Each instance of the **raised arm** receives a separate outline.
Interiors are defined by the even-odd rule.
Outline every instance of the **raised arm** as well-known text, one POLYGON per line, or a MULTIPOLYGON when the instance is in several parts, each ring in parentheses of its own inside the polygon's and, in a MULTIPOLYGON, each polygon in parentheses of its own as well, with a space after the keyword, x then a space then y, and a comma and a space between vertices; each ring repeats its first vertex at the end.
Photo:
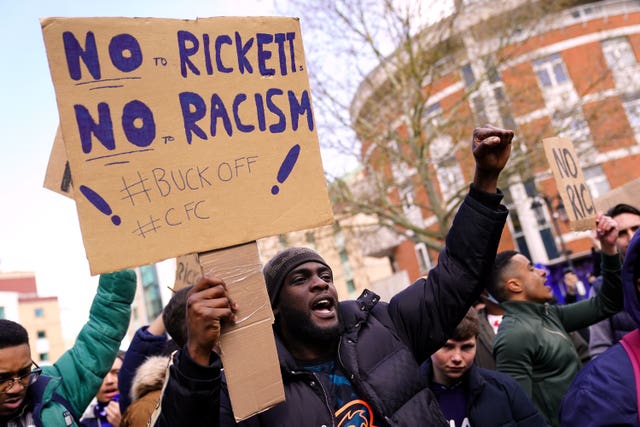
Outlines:
POLYGON ((597 217, 596 230, 602 249, 602 273, 603 281, 601 290, 592 298, 572 304, 559 307, 559 313, 564 326, 567 331, 571 331, 589 326, 623 309, 623 294, 621 280, 621 261, 615 243, 618 232, 617 223, 612 218, 600 213, 597 217))
POLYGON ((474 180, 469 193, 461 205, 446 238, 445 248, 440 254, 437 265, 429 273, 427 279, 420 279, 394 297, 389 306, 389 314, 402 338, 412 349, 417 360, 422 362, 443 344, 483 289, 493 263, 508 211, 500 203, 502 196, 497 189, 497 180, 508 159, 513 132, 488 125, 473 131, 472 149, 476 164, 474 180))
POLYGON ((72 348, 67 351, 55 362, 53 366, 44 368, 45 372, 49 375, 64 378, 58 391, 61 395, 68 400, 76 412, 75 416, 79 418, 97 392, 104 378, 111 367, 125 335, 129 324, 131 314, 130 305, 135 294, 136 284, 136 275, 131 269, 119 272, 101 275, 99 279, 99 285, 90 310, 88 322, 82 328, 72 348))
POLYGON ((513 130, 500 129, 488 124, 483 127, 474 129, 472 141, 472 150, 476 164, 473 185, 479 190, 490 193, 496 193, 499 175, 507 163, 511 150, 511 144, 514 134, 513 130))

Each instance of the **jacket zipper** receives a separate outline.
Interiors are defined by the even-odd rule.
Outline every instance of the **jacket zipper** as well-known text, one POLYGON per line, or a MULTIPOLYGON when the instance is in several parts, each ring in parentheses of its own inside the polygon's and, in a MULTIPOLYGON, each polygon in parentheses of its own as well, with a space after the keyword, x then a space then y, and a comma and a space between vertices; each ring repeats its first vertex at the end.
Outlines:
MULTIPOLYGON (((293 371, 293 370, 289 373, 296 376, 306 376, 306 374, 310 374, 314 378, 315 382, 319 385, 323 395, 324 399, 324 404, 329 414, 329 418, 331 421, 331 426, 336 427, 335 425, 334 414, 329 405, 328 395, 324 386, 317 375, 314 372, 306 371, 303 373, 299 371, 293 371)), ((310 386, 312 389, 314 388, 310 386)))
POLYGON ((328 395, 324 386, 317 375, 315 373, 311 373, 315 379, 315 380, 320 387, 322 391, 324 398, 324 402, 327 409, 330 415, 331 423, 332 427, 335 427, 335 417, 329 405, 328 400, 328 395))
MULTIPOLYGON (((345 374, 346 372, 349 376, 347 377, 350 382, 351 382, 355 390, 354 378, 355 380, 355 375, 346 371, 345 366, 342 360, 341 355, 341 351, 340 351, 342 343, 342 340, 339 340, 337 349, 338 361, 340 365, 341 368, 345 369, 345 374)), ((393 424, 390 418, 383 414, 380 414, 389 426, 393 425, 393 424)), ((364 399, 371 401, 371 399, 368 399, 366 395, 360 397, 364 399)))

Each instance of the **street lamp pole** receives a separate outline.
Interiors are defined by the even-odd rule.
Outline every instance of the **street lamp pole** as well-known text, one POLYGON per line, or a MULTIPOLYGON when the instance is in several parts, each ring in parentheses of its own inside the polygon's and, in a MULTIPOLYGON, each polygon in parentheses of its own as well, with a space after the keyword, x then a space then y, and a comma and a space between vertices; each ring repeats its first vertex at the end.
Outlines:
POLYGON ((561 252, 569 268, 573 270, 573 263, 570 257, 558 223, 559 210, 564 209, 561 199, 557 196, 553 199, 545 194, 538 194, 534 199, 530 207, 534 210, 538 223, 542 225, 545 221, 545 216, 542 210, 542 205, 538 200, 539 197, 543 200, 548 210, 551 214, 552 225, 555 233, 559 241, 561 252), (555 209, 551 202, 557 198, 559 201, 555 209))

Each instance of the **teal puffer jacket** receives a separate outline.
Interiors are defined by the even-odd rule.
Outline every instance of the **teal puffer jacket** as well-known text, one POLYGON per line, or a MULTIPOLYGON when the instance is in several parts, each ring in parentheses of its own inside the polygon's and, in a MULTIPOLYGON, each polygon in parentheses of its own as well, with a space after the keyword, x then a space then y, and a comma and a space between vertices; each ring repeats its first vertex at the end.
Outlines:
POLYGON ((29 400, 34 403, 33 415, 36 426, 56 427, 61 426, 77 426, 76 422, 97 392, 105 376, 111 368, 122 340, 128 328, 131 312, 130 306, 135 294, 136 286, 136 275, 131 269, 119 272, 101 275, 97 292, 90 310, 89 319, 80 332, 73 347, 67 351, 51 366, 42 366, 43 373, 36 383, 29 387, 29 400))

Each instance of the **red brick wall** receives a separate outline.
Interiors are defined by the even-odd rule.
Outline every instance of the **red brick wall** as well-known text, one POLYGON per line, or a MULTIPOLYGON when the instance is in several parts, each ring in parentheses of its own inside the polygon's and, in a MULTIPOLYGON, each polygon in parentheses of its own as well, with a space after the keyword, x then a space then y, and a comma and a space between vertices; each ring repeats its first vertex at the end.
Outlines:
POLYGON ((562 57, 566 66, 577 93, 579 97, 592 93, 596 93, 608 89, 614 88, 615 84, 612 76, 602 52, 600 41, 567 49, 562 52, 562 57), (589 67, 585 67, 585 58, 589 59, 589 67))
POLYGON ((595 145, 599 151, 604 152, 622 147, 636 144, 633 132, 630 125, 619 97, 611 97, 604 100, 583 105, 584 115, 588 122, 593 140, 595 145))

